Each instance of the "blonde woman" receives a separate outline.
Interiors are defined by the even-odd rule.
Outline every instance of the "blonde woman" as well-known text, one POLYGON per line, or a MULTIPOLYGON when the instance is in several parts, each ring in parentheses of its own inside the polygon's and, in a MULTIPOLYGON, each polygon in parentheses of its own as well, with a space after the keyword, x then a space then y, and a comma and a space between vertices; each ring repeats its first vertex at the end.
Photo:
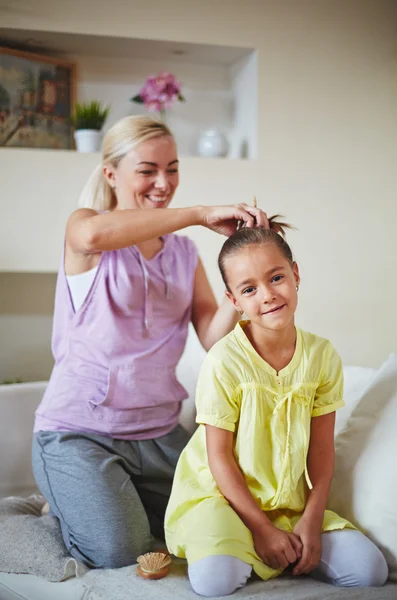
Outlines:
POLYGON ((173 234, 187 226, 200 225, 227 236, 235 232, 239 220, 251 227, 268 227, 267 215, 257 208, 245 205, 168 209, 179 182, 177 149, 172 134, 164 124, 146 117, 129 117, 117 122, 103 140, 102 163, 91 176, 80 198, 81 208, 72 214, 67 224, 64 255, 57 282, 52 345, 55 364, 45 395, 36 413, 33 446, 33 467, 37 484, 60 522, 66 547, 73 556, 91 567, 121 567, 132 563, 140 553, 150 550, 154 536, 163 537, 163 520, 177 460, 189 437, 178 423, 181 403, 188 396, 174 374, 185 345, 190 320, 206 350, 234 327, 236 321, 234 308, 227 301, 218 307, 194 245, 188 238, 173 234))

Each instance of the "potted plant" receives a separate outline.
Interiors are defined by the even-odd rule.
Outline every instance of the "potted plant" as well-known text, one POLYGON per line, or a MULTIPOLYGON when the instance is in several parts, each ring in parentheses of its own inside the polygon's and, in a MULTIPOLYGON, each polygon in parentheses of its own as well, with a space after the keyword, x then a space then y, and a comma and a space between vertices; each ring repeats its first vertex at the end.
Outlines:
POLYGON ((94 101, 87 103, 76 103, 72 120, 75 129, 74 136, 78 152, 94 152, 99 151, 101 140, 101 130, 108 115, 110 106, 103 106, 99 101, 94 101))

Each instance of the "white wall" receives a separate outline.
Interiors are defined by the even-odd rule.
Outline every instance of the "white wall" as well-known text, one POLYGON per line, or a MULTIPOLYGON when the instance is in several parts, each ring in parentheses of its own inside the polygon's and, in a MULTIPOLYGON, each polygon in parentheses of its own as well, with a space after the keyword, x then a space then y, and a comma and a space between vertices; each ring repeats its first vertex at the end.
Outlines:
MULTIPOLYGON (((176 200, 177 205, 236 202, 256 197, 267 213, 282 212, 298 229, 289 238, 301 267, 302 279, 298 320, 300 325, 332 340, 346 363, 378 366, 388 353, 397 350, 396 294, 397 224, 397 51, 397 4, 391 0, 305 0, 297 1, 261 0, 204 0, 200 2, 141 0, 129 3, 118 0, 98 6, 98 2, 30 0, 29 7, 16 2, 2 17, 4 26, 45 28, 116 35, 131 35, 255 47, 258 51, 258 161, 201 161, 186 158, 182 163, 181 185, 176 200)), ((26 334, 36 337, 39 348, 48 337, 48 328, 39 336, 40 324, 37 316, 26 316, 23 336, 15 326, 10 313, 3 313, 0 346, 0 366, 7 352, 4 337, 14 337, 15 347, 24 348, 26 334)), ((214 259, 222 240, 210 232, 195 228, 190 233, 198 244, 211 280, 219 297, 223 293, 214 259)), ((43 213, 43 229, 31 245, 45 244, 45 232, 52 234, 48 214, 43 213)), ((37 379, 44 378, 49 364, 38 354, 35 358, 37 379)), ((19 176, 17 163, 1 173, 13 182, 19 176)), ((33 195, 28 179, 24 184, 26 203, 41 200, 33 195)), ((26 285, 26 293, 37 292, 36 284, 32 282, 26 285)), ((20 376, 24 377, 25 363, 20 364, 20 376)), ((65 181, 65 174, 59 172, 59 181, 65 181)), ((67 193, 62 189, 54 201, 67 193)))
POLYGON ((258 59, 257 52, 254 51, 231 67, 231 75, 233 83, 234 113, 234 127, 230 137, 230 156, 234 158, 257 158, 257 152, 258 96, 258 59))

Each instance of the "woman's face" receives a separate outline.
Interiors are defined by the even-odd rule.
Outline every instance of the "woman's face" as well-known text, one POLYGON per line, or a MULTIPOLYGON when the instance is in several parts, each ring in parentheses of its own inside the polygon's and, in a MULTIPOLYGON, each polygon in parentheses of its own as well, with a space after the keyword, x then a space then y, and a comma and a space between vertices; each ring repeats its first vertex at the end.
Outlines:
POLYGON ((145 141, 126 154, 120 161, 117 168, 105 167, 104 171, 109 183, 114 189, 117 200, 117 209, 138 208, 142 209, 151 208, 164 208, 168 206, 172 199, 179 182, 178 162, 176 146, 173 138, 169 136, 162 136, 145 141))

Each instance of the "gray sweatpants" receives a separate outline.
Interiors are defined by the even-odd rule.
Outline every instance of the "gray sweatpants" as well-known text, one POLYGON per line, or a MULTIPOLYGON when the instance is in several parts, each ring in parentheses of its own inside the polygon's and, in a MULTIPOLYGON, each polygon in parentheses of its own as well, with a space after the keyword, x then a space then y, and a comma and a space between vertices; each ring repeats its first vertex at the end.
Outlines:
POLYGON ((175 468, 180 454, 190 436, 179 424, 172 432, 159 438, 142 441, 126 441, 88 433, 42 431, 34 435, 32 449, 33 473, 40 491, 49 503, 51 512, 59 519, 65 544, 71 555, 93 568, 117 568, 134 563, 139 554, 151 551, 155 537, 164 539, 163 520, 171 489, 175 468))

